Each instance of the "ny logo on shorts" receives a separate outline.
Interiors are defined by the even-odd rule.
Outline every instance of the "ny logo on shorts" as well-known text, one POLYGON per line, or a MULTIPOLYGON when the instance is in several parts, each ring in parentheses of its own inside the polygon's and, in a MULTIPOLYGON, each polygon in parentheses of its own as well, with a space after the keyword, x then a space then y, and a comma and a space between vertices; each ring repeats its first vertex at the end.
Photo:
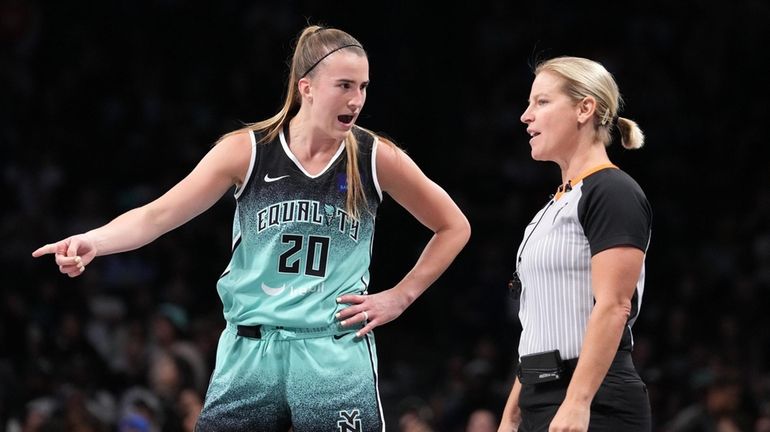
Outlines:
POLYGON ((347 411, 343 410, 338 413, 341 418, 337 423, 339 432, 362 432, 362 426, 360 418, 360 413, 358 409, 355 409, 351 411, 347 411))

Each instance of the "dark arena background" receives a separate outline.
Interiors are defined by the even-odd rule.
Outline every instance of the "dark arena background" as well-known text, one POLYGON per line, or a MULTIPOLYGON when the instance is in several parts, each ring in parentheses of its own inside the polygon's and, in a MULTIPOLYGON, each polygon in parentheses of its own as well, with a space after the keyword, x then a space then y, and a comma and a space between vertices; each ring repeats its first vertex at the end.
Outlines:
MULTIPOLYGON (((497 421, 510 388, 520 327, 506 286, 524 227, 561 181, 557 165, 532 162, 521 114, 526 105, 535 60, 572 54, 600 61, 613 73, 627 102, 623 116, 636 120, 648 137, 644 149, 625 152, 617 142, 608 149, 611 159, 643 185, 655 213, 644 300, 635 329, 635 364, 648 385, 656 431, 770 431, 770 164, 767 151, 768 49, 770 42, 770 3, 765 1, 703 2, 507 2, 383 2, 247 1, 189 2, 180 0, 72 2, 0 0, 0 161, 2 208, 0 215, 0 431, 190 431, 213 366, 216 341, 224 325, 215 283, 229 260, 233 199, 230 193, 206 213, 141 250, 97 259, 82 278, 60 276, 51 257, 34 260, 29 254, 39 246, 103 224, 124 211, 154 199, 188 173, 219 136, 242 125, 271 116, 281 107, 293 39, 307 23, 321 23, 348 31, 362 42, 369 54, 371 85, 359 124, 392 138, 459 203, 474 228, 471 240, 449 271, 397 320, 377 329, 381 394, 389 431, 464 431, 472 413, 487 409, 497 421), (172 346, 173 356, 154 355, 172 346)), ((430 233, 387 197, 379 212, 372 267, 372 292, 389 288, 412 266, 430 233)))

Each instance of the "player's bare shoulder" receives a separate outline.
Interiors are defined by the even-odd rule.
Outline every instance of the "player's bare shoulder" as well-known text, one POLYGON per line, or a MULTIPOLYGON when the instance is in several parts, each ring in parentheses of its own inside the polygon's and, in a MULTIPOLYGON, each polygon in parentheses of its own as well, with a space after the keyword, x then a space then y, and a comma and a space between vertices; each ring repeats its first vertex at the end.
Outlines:
POLYGON ((253 147, 253 138, 252 131, 248 130, 242 130, 226 135, 217 142, 210 151, 208 157, 225 172, 232 178, 235 184, 242 184, 247 174, 252 159, 253 147))

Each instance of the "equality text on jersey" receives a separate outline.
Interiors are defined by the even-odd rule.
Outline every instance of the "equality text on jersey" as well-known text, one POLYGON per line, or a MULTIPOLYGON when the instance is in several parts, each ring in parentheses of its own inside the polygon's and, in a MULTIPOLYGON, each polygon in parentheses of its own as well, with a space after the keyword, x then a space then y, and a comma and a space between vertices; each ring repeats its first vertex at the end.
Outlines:
POLYGON ((317 225, 335 226, 340 233, 347 234, 353 241, 358 242, 360 222, 349 216, 345 210, 328 204, 322 205, 319 201, 309 200, 289 200, 276 203, 264 208, 257 212, 257 230, 258 234, 270 228, 290 223, 309 223, 317 225))

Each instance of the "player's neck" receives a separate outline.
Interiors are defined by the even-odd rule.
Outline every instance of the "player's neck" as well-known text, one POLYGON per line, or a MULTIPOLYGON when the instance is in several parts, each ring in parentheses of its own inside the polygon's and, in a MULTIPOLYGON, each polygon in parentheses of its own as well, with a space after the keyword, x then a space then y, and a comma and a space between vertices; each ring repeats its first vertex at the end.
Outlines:
POLYGON ((316 130, 306 121, 304 121, 298 116, 291 120, 289 126, 289 132, 287 136, 287 142, 291 150, 298 156, 308 157, 312 159, 320 156, 334 154, 339 147, 340 143, 338 140, 324 135, 316 130))
POLYGON ((295 119, 290 120, 289 130, 286 136, 287 142, 289 149, 306 171, 311 174, 316 174, 322 171, 329 163, 339 149, 340 143, 332 138, 326 137, 320 138, 318 133, 313 133, 311 128, 307 127, 307 124, 295 119))

